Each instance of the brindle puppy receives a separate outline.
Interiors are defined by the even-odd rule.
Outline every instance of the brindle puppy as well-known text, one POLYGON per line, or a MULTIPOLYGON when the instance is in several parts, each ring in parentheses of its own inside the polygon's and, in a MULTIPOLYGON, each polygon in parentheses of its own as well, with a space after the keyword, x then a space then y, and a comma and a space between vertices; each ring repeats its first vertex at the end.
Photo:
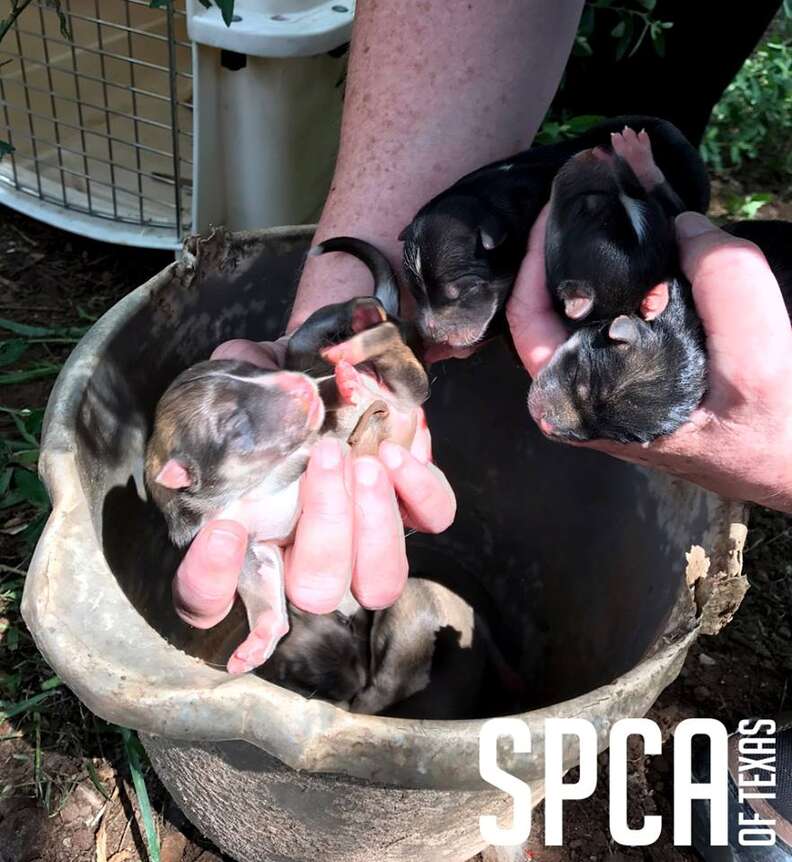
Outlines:
MULTIPOLYGON (((356 332, 346 345, 361 364, 339 363, 331 375, 316 380, 302 372, 264 370, 243 362, 227 360, 204 361, 182 373, 170 386, 158 404, 146 459, 146 480, 153 499, 164 514, 172 541, 184 548, 208 520, 225 517, 245 524, 252 539, 238 588, 259 654, 267 659, 288 629, 288 616, 283 587, 283 546, 289 542, 299 513, 298 484, 311 447, 321 434, 355 442, 361 450, 375 451, 379 441, 397 432, 404 436, 397 441, 409 445, 415 430, 415 409, 428 396, 428 380, 422 366, 403 342, 399 328, 390 321, 382 322, 378 312, 373 327, 356 332)), ((359 318, 368 320, 371 299, 341 304, 336 310, 339 332, 359 318)), ((311 318, 294 335, 303 346, 315 335, 316 320, 311 318)), ((250 670, 249 663, 243 654, 230 659, 229 670, 250 670)), ((328 332, 322 331, 316 344, 324 344, 328 332)), ((317 354, 314 366, 319 367, 322 357, 317 354)))

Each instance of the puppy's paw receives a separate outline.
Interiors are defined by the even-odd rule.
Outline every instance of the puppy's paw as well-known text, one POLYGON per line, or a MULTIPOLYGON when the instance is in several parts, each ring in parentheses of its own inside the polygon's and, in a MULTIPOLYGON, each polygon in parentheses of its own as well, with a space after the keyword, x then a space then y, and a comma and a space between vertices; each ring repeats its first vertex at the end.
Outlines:
POLYGON ((611 141, 614 153, 625 161, 631 168, 646 191, 650 192, 665 181, 665 177, 654 161, 649 134, 644 129, 637 133, 632 129, 626 126, 621 133, 611 133, 611 141))

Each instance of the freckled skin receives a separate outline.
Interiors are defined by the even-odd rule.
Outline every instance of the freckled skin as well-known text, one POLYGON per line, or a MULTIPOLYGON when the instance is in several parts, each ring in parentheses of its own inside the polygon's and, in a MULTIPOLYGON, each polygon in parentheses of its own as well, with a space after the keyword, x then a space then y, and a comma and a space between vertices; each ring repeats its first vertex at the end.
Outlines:
MULTIPOLYGON (((501 0, 495 14, 491 3, 480 0, 467 4, 426 3, 425 8, 398 0, 360 4, 351 42, 340 149, 330 196, 325 204, 315 241, 350 233, 377 244, 395 265, 401 256, 397 234, 426 200, 470 170, 528 146, 550 104, 573 41, 582 0, 559 0, 551 5, 541 0, 501 0), (390 178, 395 178, 393 192, 382 194, 390 178), (466 80, 463 65, 474 71, 466 80)), ((365 273, 356 262, 344 259, 310 260, 302 276, 290 323, 292 329, 322 304, 346 300, 367 290, 365 273)))

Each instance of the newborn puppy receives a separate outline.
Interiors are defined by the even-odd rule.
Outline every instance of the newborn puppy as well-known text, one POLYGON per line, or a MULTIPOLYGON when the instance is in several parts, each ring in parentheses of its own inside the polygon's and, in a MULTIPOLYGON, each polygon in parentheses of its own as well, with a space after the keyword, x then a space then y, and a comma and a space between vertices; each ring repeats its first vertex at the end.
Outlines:
MULTIPOLYGON (((612 152, 598 147, 578 153, 562 167, 553 182, 545 243, 547 286, 568 318, 573 321, 612 319, 622 314, 638 313, 647 294, 654 288, 658 289, 678 271, 673 219, 686 208, 653 159, 649 135, 643 130, 637 134, 626 126, 623 132, 611 135, 612 152)), ((645 320, 657 313, 657 309, 642 309, 645 320)))
POLYGON ((648 321, 636 314, 619 316, 614 321, 580 328, 559 349, 533 382, 527 403, 531 414, 544 433, 553 439, 572 441, 610 439, 625 443, 632 442, 647 443, 680 427, 702 400, 706 387, 706 356, 701 323, 692 305, 689 283, 678 277, 667 285, 667 306, 653 319, 648 321))
POLYGON ((709 201, 709 186, 705 171, 696 151, 672 124, 653 117, 630 116, 613 119, 596 126, 574 140, 532 148, 512 158, 493 163, 466 176, 424 205, 400 236, 404 241, 404 266, 417 306, 417 326, 426 344, 458 348, 469 347, 505 329, 503 311, 524 254, 530 229, 549 197, 553 180, 564 164, 577 153, 597 147, 606 153, 612 152, 611 133, 621 132, 626 126, 637 131, 645 129, 652 137, 656 159, 686 208, 705 212, 709 201))
POLYGON ((521 690, 522 682, 506 663, 492 638, 486 623, 465 600, 445 586, 425 578, 410 576, 401 597, 389 608, 375 612, 370 635, 370 661, 368 683, 351 701, 352 712, 439 720, 472 718, 480 716, 480 694, 487 673, 495 672, 503 686, 513 692, 521 690))
MULTIPOLYGON (((257 633, 265 659, 288 629, 281 548, 293 533, 299 509, 298 480, 306 466, 311 444, 316 440, 326 413, 315 382, 303 374, 267 371, 242 361, 216 360, 199 363, 178 376, 157 405, 153 433, 146 452, 145 474, 149 493, 164 515, 172 541, 179 547, 187 546, 202 526, 213 518, 227 518, 243 523, 252 537, 237 589, 246 609, 250 630, 257 633)), ((244 655, 233 655, 228 666, 232 672, 250 668, 244 655)))
POLYGON ((683 206, 654 161, 648 134, 627 129, 612 136, 613 153, 593 149, 570 159, 554 182, 545 248, 548 285, 573 321, 606 319, 600 326, 592 322, 571 336, 533 382, 529 395, 529 410, 545 434, 553 438, 580 441, 600 438, 645 443, 677 429, 700 403, 706 388, 706 359, 703 331, 693 306, 691 289, 680 273, 672 218, 683 206))
POLYGON ((290 631, 278 645, 272 656, 256 673, 263 678, 308 697, 320 697, 341 706, 348 706, 352 698, 367 685, 371 613, 359 607, 348 616, 341 611, 325 614, 309 614, 289 604, 290 631))
MULTIPOLYGON (((599 439, 646 443, 677 430, 700 403, 706 391, 706 360, 703 329, 692 303, 690 284, 679 276, 668 282, 668 304, 647 321, 640 314, 622 315, 609 323, 582 327, 563 344, 531 385, 528 402, 531 414, 546 435, 554 439, 576 441, 599 439)), ((756 221, 726 225, 724 230, 755 242, 763 252, 780 285, 788 311, 792 308, 792 223, 756 221)))
MULTIPOLYGON (((370 367, 371 375, 343 361, 329 375, 316 381, 304 373, 263 370, 244 362, 221 360, 202 362, 180 375, 164 394, 156 409, 153 433, 148 445, 145 474, 152 498, 164 514, 171 538, 178 547, 185 547, 207 520, 226 517, 246 525, 251 541, 238 589, 247 613, 251 636, 227 664, 231 672, 245 671, 266 660, 289 627, 283 584, 283 546, 289 542, 299 513, 298 484, 311 447, 321 433, 351 441, 357 451, 375 451, 382 439, 394 439, 409 446, 416 426, 415 408, 428 396, 428 380, 422 366, 404 344, 397 326, 389 322, 381 323, 378 311, 374 327, 356 333, 346 344, 353 347, 361 368, 370 367)), ((353 319, 360 304, 375 300, 354 300, 338 305, 339 332, 353 319)), ((310 318, 297 333, 305 345, 315 325, 310 318)), ((316 343, 326 343, 324 331, 316 343)))
POLYGON ((368 243, 352 237, 336 237, 312 247, 308 253, 311 258, 328 253, 339 252, 351 254, 366 264, 374 279, 373 297, 363 297, 345 302, 327 305, 317 310, 290 337, 287 347, 286 367, 292 370, 302 371, 318 376, 315 363, 322 362, 324 370, 320 373, 327 373, 331 370, 321 357, 322 349, 345 341, 352 336, 389 319, 395 321, 399 313, 399 294, 396 279, 388 261, 378 249, 368 243))

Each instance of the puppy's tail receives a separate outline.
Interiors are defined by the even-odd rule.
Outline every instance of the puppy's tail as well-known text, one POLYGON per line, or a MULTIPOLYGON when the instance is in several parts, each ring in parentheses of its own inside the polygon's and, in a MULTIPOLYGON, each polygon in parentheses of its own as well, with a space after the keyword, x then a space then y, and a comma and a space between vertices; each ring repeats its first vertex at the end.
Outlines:
POLYGON ((374 297, 379 300, 388 315, 395 317, 399 317, 399 292, 397 280, 393 270, 385 255, 374 246, 366 241, 351 237, 333 237, 311 248, 308 256, 318 256, 325 253, 336 252, 348 253, 364 263, 371 273, 374 279, 374 297))

